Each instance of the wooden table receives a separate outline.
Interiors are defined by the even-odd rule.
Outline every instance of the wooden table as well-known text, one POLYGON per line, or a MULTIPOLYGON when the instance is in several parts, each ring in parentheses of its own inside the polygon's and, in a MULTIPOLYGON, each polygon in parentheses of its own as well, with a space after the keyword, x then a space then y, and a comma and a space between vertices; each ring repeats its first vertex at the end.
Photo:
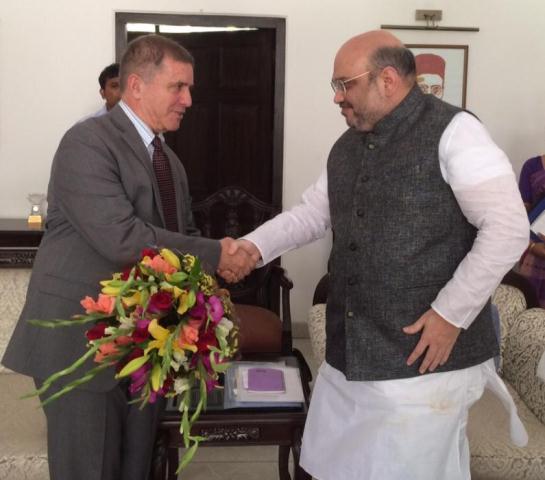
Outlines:
POLYGON ((29 226, 26 219, 0 219, 0 268, 31 268, 40 242, 44 232, 41 227, 29 226))
MULTIPOLYGON (((192 435, 200 435, 208 437, 208 441, 202 442, 199 447, 212 446, 241 446, 274 445, 278 447, 279 480, 291 480, 288 466, 290 450, 293 456, 294 470, 294 480, 311 480, 311 476, 306 473, 299 465, 301 441, 308 409, 309 379, 304 376, 304 372, 300 370, 306 402, 299 408, 278 408, 222 409, 223 399, 221 390, 214 391, 214 397, 209 399, 210 408, 201 414, 191 431, 192 435)), ((171 405, 164 414, 159 426, 153 462, 153 480, 176 480, 176 470, 178 466, 179 449, 183 447, 183 438, 179 431, 180 425, 180 413, 171 405)), ((275 360, 285 360, 288 364, 300 366, 296 356, 276 358, 275 360)))

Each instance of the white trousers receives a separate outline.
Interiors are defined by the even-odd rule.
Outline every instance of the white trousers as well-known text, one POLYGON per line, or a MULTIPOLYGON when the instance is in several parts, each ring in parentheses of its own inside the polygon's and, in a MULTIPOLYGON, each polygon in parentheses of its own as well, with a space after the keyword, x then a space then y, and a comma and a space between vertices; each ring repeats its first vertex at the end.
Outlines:
POLYGON ((470 458, 466 430, 469 407, 480 398, 487 383, 494 383, 493 389, 497 394, 499 389, 505 403, 512 412, 512 423, 523 443, 525 432, 516 414, 516 408, 503 383, 495 373, 492 359, 480 365, 452 372, 429 374, 412 378, 386 381, 348 382, 342 373, 324 362, 320 368, 314 388, 303 439, 301 466, 318 480, 470 480, 469 462, 470 458))

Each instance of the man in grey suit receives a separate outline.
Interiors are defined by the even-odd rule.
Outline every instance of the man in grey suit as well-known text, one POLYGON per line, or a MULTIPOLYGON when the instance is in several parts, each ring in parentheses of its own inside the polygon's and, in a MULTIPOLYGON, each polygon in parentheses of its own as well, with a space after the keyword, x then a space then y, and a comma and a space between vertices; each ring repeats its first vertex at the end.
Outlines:
MULTIPOLYGON (((36 258, 24 308, 2 361, 10 369, 33 377, 38 386, 51 374, 68 366, 85 351, 85 326, 52 330, 29 325, 27 319, 67 318, 81 312, 80 300, 85 296, 98 294, 99 281, 135 262, 143 248, 150 245, 163 246, 198 255, 208 267, 230 270, 231 279, 235 280, 248 273, 253 264, 248 255, 227 254, 230 239, 214 240, 200 237, 192 219, 188 185, 184 168, 174 153, 162 142, 161 133, 178 129, 185 112, 191 105, 190 89, 193 84, 193 59, 187 51, 175 43, 160 36, 150 35, 131 42, 121 62, 122 101, 105 116, 90 119, 71 128, 61 140, 53 162, 48 192, 49 205, 47 227, 36 258), (161 172, 156 174, 156 155, 164 161, 161 172)), ((140 411, 137 405, 127 405, 127 390, 115 380, 113 371, 105 371, 88 383, 46 406, 49 467, 52 480, 135 480, 148 478, 156 424, 161 405, 149 406, 140 411)), ((65 384, 76 377, 65 378, 65 384)))

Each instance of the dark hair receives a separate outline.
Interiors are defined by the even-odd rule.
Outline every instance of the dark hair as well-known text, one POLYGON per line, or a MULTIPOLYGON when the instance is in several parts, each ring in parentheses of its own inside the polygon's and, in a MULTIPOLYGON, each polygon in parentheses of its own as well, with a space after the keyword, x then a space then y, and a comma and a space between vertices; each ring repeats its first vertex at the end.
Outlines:
POLYGON ((189 64, 194 66, 194 58, 185 48, 172 40, 160 35, 152 34, 139 37, 130 42, 121 60, 120 73, 120 80, 121 92, 125 89, 127 80, 130 74, 136 73, 148 81, 154 72, 160 67, 164 58, 168 57, 176 61, 189 64))
POLYGON ((407 80, 414 80, 416 73, 415 59, 413 54, 407 47, 379 47, 370 55, 369 64, 370 68, 374 71, 381 70, 389 66, 393 67, 399 74, 403 78, 407 80))
POLYGON ((101 89, 105 90, 106 83, 108 79, 114 78, 119 76, 119 63, 113 63, 104 68, 100 74, 98 79, 101 89))

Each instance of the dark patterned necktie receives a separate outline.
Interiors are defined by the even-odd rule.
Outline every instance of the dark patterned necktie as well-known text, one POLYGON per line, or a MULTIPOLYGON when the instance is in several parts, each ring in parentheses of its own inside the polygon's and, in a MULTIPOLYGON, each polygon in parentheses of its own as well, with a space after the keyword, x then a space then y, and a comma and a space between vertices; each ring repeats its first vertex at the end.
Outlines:
POLYGON ((166 229, 173 231, 178 231, 176 200, 174 184, 169 162, 168 158, 162 147, 161 141, 159 137, 155 136, 152 142, 154 149, 152 158, 154 170, 159 188, 166 229))

